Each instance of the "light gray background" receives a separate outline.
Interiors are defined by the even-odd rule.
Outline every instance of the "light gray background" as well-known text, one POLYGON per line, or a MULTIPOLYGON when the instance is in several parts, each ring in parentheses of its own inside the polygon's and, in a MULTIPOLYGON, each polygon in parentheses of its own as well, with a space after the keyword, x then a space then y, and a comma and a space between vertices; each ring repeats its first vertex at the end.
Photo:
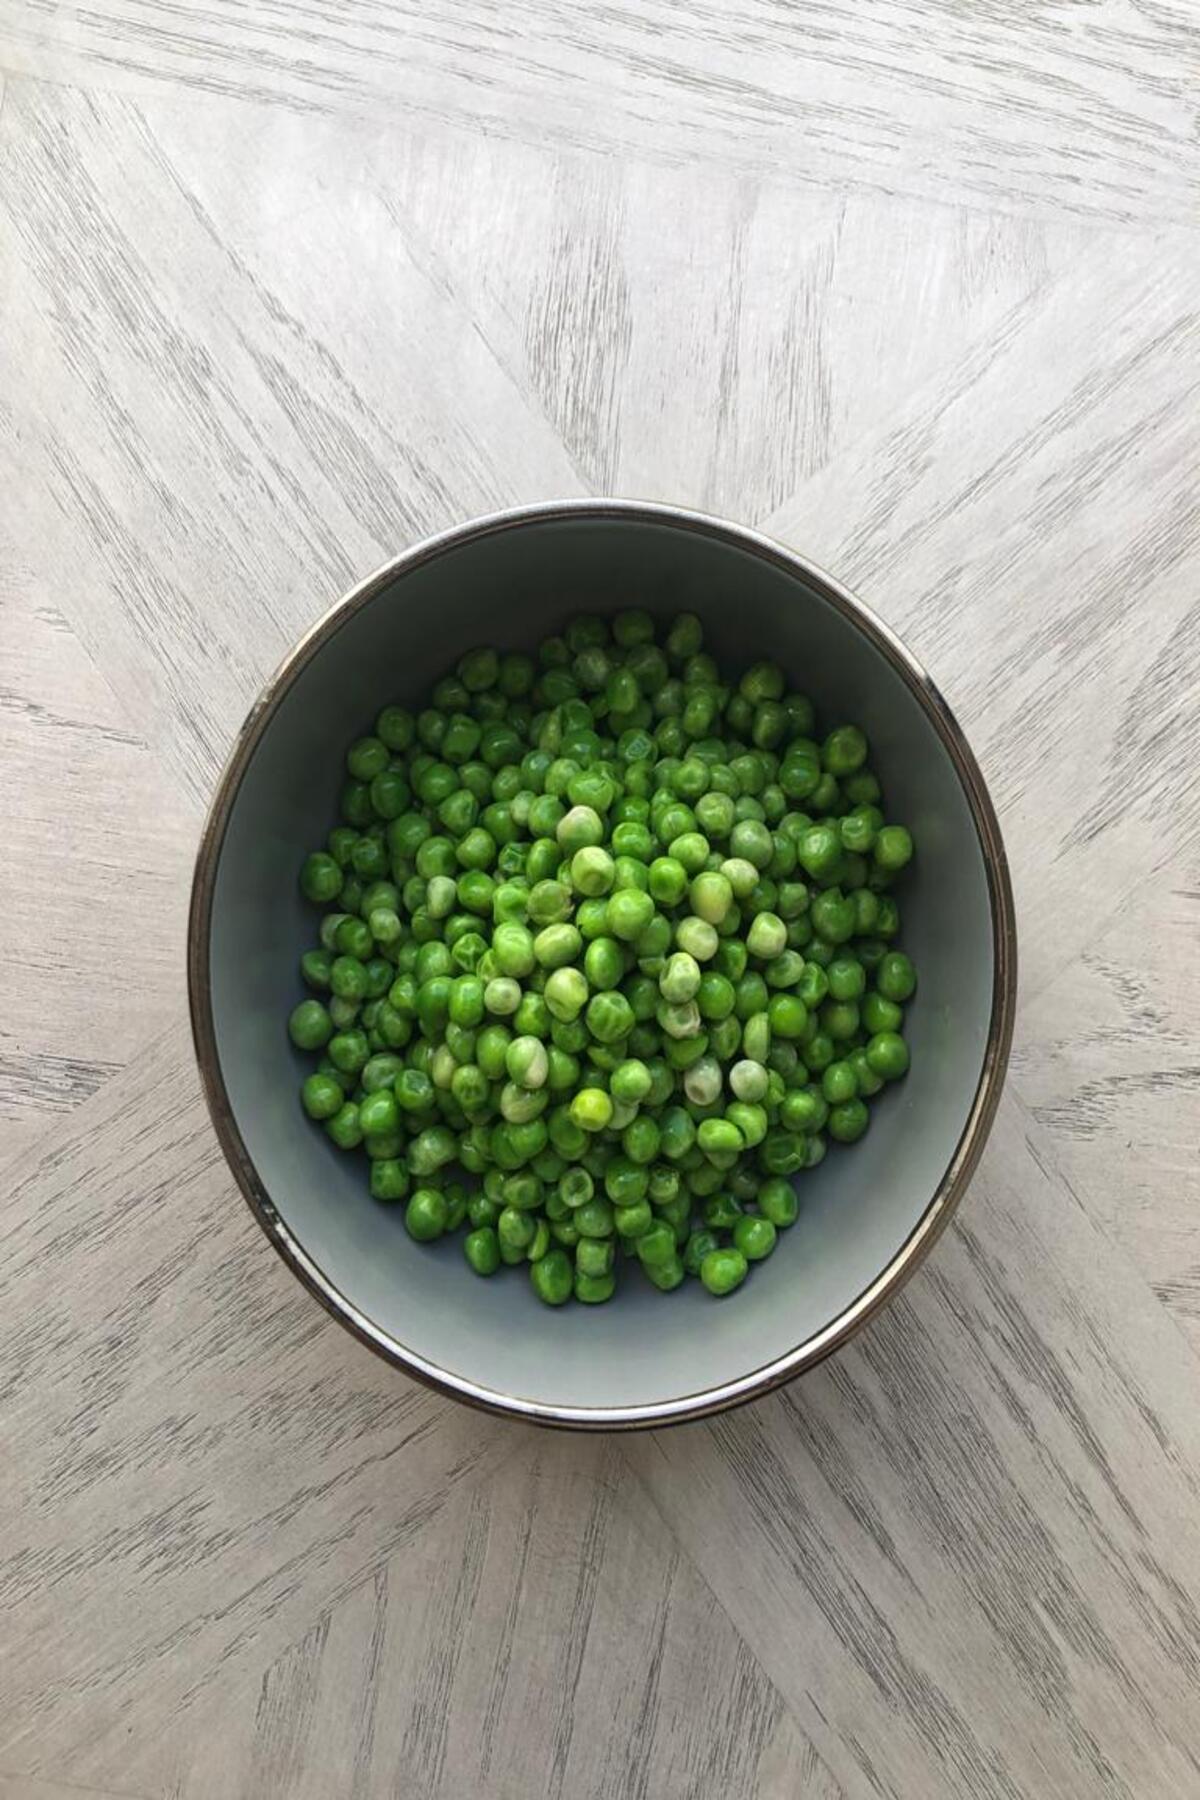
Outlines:
POLYGON ((1197 1102, 1200 570, 1196 11, 1185 0, 714 7, 400 4, 8 0, 0 11, 0 712, 6 849, 0 863, 3 1443, 0 1477, 0 1792, 12 1796, 518 1796, 1150 1797, 1197 1793, 1197 1102), (415 1391, 338 1330, 273 1259, 223 1168, 201 1106, 183 1012, 183 908, 200 811, 232 732, 287 645, 349 582, 425 532, 504 503, 603 490, 702 505, 767 526, 857 587, 934 670, 980 752, 1008 837, 1023 933, 1022 1007, 1009 1094, 968 1204, 895 1308, 803 1386, 722 1422, 617 1444, 533 1435, 415 1391))

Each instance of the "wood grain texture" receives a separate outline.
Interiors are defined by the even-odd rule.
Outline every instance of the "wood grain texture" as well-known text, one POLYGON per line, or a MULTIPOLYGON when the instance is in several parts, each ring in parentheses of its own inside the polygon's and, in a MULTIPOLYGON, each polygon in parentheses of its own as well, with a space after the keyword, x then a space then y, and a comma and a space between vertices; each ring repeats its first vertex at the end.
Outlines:
MULTIPOLYGON (((0 867, 0 966, 5 970, 5 1003, 0 1021, 0 1164, 37 1138, 101 1085, 166 1021, 182 953, 187 864, 196 831, 193 811, 163 780, 148 745, 119 708, 107 684, 51 604, 38 604, 37 582, 7 557, 0 578, 0 763, 4 770, 6 854, 0 867)), ((15 492, 17 471, 0 460, 0 481, 15 492)))
POLYGON ((223 1672, 261 1664, 308 1623, 319 1595, 327 1604, 424 1527, 460 1482, 481 1479, 523 1434, 406 1384, 326 1317, 270 1253, 228 1177, 200 1099, 187 1031, 181 1021, 69 1119, 53 1145, 11 1170, 0 1232, 0 1301, 9 1320, 0 1367, 6 1450, 0 1485, 0 1599, 7 1625, 0 1651, 0 1768, 59 1771, 81 1752, 120 1759, 223 1672))
POLYGON ((230 1684, 163 1735, 128 1771, 137 1787, 187 1800, 221 1800, 233 1792, 270 1800, 333 1800, 337 1796, 459 1796, 472 1792, 594 1800, 672 1795, 707 1800, 752 1793, 766 1800, 841 1800, 840 1790, 633 1480, 614 1443, 546 1438, 518 1453, 492 1478, 449 1502, 417 1540, 320 1616, 254 1683, 230 1684))
POLYGON ((522 0, 510 5, 358 5, 351 14, 325 0, 291 0, 281 5, 225 0, 182 13, 167 0, 105 0, 86 6, 43 0, 12 0, 0 51, 12 71, 136 87, 148 81, 282 105, 297 113, 416 115, 433 128, 472 127, 497 136, 765 171, 787 168, 812 180, 1041 213, 1194 221, 1200 161, 1194 78, 1200 30, 1187 0, 1103 0, 1085 7, 1053 0, 1017 10, 996 0, 972 8, 898 0, 864 9, 847 0, 823 0, 801 9, 763 0, 695 8, 664 0, 581 9, 553 0, 522 0))
POLYGON ((777 1398, 706 1426, 630 1440, 628 1453, 682 1546, 697 1546, 706 1579, 834 1772, 852 1792, 928 1796, 1185 1796, 1200 1787, 1193 1706, 1200 1667, 1200 1451, 1194 1355, 1149 1294, 1125 1280, 1125 1265, 1059 1178, 1042 1166, 1040 1137, 1017 1102, 1009 1098, 966 1209, 904 1295, 834 1362, 777 1398), (738 1521, 717 1547, 711 1521, 738 1521))
POLYGON ((0 879, 0 1158, 0 1293, 7 1325, 0 1357, 0 1795, 15 1800, 578 1796, 760 1800, 1189 1800, 1200 1791, 1193 1708, 1200 1670, 1196 968, 1199 680, 1197 16, 1178 0, 797 7, 607 8, 281 4, 11 0, 0 21, 0 311, 0 742, 9 846, 0 879), (781 1397, 714 1424, 612 1445, 506 1427, 413 1390, 343 1336, 271 1258, 223 1168, 202 1111, 181 1012, 179 926, 195 820, 232 731, 281 652, 349 581, 424 532, 506 502, 605 489, 708 505, 766 525, 851 581, 928 662, 978 747, 1002 814, 1022 916, 1023 1008, 1003 1119, 960 1220, 901 1299, 854 1347, 781 1397))
POLYGON ((920 655, 957 710, 982 763, 1005 828, 1022 926, 1023 993, 1037 992, 1118 910, 1145 873, 1171 861, 1200 828, 1200 785, 1194 775, 1195 720, 1200 703, 1200 613, 1195 604, 1200 508, 1192 473, 1200 459, 1200 314, 1195 305, 1196 241, 1190 236, 1161 240, 1152 264, 1092 253, 1014 310, 994 335, 866 442, 826 466, 764 524, 842 574, 920 655), (1102 333, 1103 357, 1082 324, 1102 333))
POLYGON ((58 603, 90 653, 112 671, 119 698, 145 721, 153 743, 189 796, 206 797, 228 742, 263 680, 297 636, 351 581, 418 536, 468 515, 578 484, 557 437, 514 390, 464 308, 415 266, 401 233, 369 202, 347 213, 339 234, 320 205, 293 215, 294 231, 274 234, 272 264, 262 275, 217 233, 194 196, 182 187, 135 107, 64 92, 50 106, 28 85, 11 87, 0 129, 0 205, 14 251, 7 263, 8 320, 28 354, 5 378, 23 471, 45 503, 12 521, 18 554, 56 589, 58 603), (281 284, 295 290, 297 310, 279 295, 281 284), (47 392, 45 369, 61 373, 47 392))
POLYGON ((0 1772, 0 1800, 148 1800, 148 1796, 138 1794, 127 1788, 101 1790, 92 1786, 83 1786, 74 1782, 19 1775, 11 1775, 0 1772))
POLYGON ((1200 848, 1194 840, 1185 854, 1153 869, 1134 886, 1111 923, 1027 1008, 1013 1076, 1053 1148, 1054 1165, 1140 1270, 1200 1350, 1200 1176, 1195 1155, 1200 1132, 1200 1044, 1195 1023, 1200 1014, 1200 848))

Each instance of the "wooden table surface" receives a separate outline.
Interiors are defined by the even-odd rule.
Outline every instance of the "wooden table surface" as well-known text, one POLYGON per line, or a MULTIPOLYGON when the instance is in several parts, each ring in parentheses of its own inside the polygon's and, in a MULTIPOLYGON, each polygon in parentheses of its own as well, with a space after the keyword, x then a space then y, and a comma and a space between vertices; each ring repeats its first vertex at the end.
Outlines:
POLYGON ((5 1798, 531 1800, 867 1800, 1165 1800, 1200 1795, 1200 19, 1195 0, 708 0, 508 0, 0 0, 0 969, 0 1792, 5 1798), (895 1305, 841 1355, 786 1392, 709 1424, 612 1441, 546 1434, 475 1415, 409 1385, 334 1326, 268 1251, 224 1168, 203 1108, 185 1020, 182 929, 197 824, 231 735, 280 654, 352 579, 427 532, 506 503, 601 491, 684 502, 761 525, 844 577, 907 638, 938 678, 978 750, 1006 828, 1022 933, 1021 1005, 1011 1078, 988 1153, 955 1224, 895 1305))

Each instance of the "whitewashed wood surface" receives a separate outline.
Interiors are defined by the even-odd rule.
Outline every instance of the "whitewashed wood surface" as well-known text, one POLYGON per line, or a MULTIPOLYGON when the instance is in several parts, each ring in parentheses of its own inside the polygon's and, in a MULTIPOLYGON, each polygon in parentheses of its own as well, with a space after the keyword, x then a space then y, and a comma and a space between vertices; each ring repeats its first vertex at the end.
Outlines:
POLYGON ((1188 0, 678 5, 290 0, 0 0, 0 1172, 0 1797, 4 1800, 462 1800, 860 1800, 1187 1800, 1200 1795, 1200 18, 1188 0), (182 936, 191 851, 210 782, 253 693, 297 633, 355 576, 426 531, 517 500, 606 491, 682 501, 763 524, 854 584, 927 660, 979 749, 1006 828, 1022 929, 1022 1004, 1010 1086, 984 1163, 955 1225, 897 1303, 834 1361, 778 1397, 710 1424, 611 1442, 552 1436, 473 1415, 410 1386, 337 1330, 269 1254, 224 1169, 200 1101, 184 1016, 182 936))

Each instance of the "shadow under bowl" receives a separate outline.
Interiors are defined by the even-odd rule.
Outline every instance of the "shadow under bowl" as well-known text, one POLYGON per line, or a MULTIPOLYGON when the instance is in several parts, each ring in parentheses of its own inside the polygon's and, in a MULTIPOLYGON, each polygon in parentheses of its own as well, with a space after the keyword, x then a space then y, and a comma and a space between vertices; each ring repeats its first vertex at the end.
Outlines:
POLYGON ((341 1322, 405 1371, 464 1401, 545 1423, 596 1428, 650 1426, 701 1416, 758 1395, 813 1365, 855 1331, 908 1277, 949 1217, 979 1156, 999 1098, 1011 1034, 1017 969, 1012 901, 1000 831, 973 754, 929 678, 887 629, 843 588, 787 550, 742 528, 672 508, 611 501, 559 502, 475 521, 416 547, 351 591, 296 647, 248 716, 221 778, 199 849, 189 927, 189 989, 197 1054, 220 1143, 261 1226, 294 1272, 341 1322), (301 993, 297 959, 315 940, 315 916, 297 888, 298 863, 334 824, 344 748, 391 699, 412 705, 472 645, 530 650, 580 609, 607 614, 634 604, 664 618, 686 609, 701 615, 707 648, 728 668, 770 657, 816 702, 823 727, 850 718, 866 729, 891 815, 910 824, 919 850, 902 886, 902 944, 918 965, 921 987, 905 1021, 913 1069, 876 1104, 866 1138, 800 1178, 801 1215, 734 1300, 717 1304, 694 1281, 664 1297, 637 1274, 608 1306, 546 1309, 519 1275, 480 1281, 466 1267, 459 1238, 428 1247, 409 1240, 398 1209, 371 1200, 362 1159, 339 1152, 300 1112, 296 1090, 312 1063, 289 1046, 284 1021, 301 993))

